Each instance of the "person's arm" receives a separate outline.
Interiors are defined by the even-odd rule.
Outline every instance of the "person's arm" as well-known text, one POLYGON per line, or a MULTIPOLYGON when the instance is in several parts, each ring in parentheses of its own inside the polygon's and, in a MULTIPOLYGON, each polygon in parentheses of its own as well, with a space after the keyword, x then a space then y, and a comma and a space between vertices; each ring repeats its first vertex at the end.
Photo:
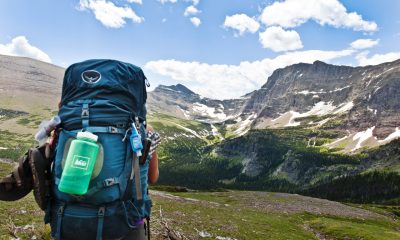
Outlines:
MULTIPOLYGON (((148 181, 150 184, 154 184, 157 182, 159 175, 158 162, 158 158, 157 153, 155 150, 151 157, 150 163, 149 164, 148 181)), ((154 130, 149 124, 147 127, 148 132, 149 131, 155 132, 154 131, 154 130)))
POLYGON ((157 152, 154 152, 151 157, 151 162, 150 160, 149 167, 148 180, 150 184, 154 184, 157 182, 159 175, 158 163, 158 159, 157 152))

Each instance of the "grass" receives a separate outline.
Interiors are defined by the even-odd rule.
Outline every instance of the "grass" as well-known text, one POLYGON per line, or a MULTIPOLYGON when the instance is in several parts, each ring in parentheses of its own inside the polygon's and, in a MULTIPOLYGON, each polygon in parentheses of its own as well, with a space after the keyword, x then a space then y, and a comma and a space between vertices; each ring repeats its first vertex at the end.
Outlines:
POLYGON ((391 222, 372 219, 365 220, 351 219, 342 218, 334 217, 312 217, 312 219, 308 221, 308 224, 316 231, 320 232, 329 239, 360 239, 371 240, 375 239, 386 240, 400 239, 400 227, 398 223, 391 222))
POLYGON ((303 230, 302 224, 297 224, 295 220, 282 214, 266 214, 255 209, 237 208, 230 202, 223 205, 213 204, 204 204, 196 202, 182 202, 173 204, 167 200, 156 198, 154 206, 157 210, 161 208, 164 214, 168 219, 172 220, 173 227, 184 233, 190 239, 199 239, 198 232, 206 232, 213 236, 205 239, 214 239, 218 236, 223 237, 241 239, 314 239, 313 234, 303 230), (180 221, 173 221, 175 219, 180 221))
MULTIPOLYGON (((309 202, 313 206, 317 208, 318 200, 311 201, 303 196, 275 193, 265 193, 238 191, 210 192, 190 192, 175 192, 171 195, 164 192, 151 192, 153 200, 153 208, 151 229, 153 233, 153 239, 164 239, 166 222, 169 229, 179 233, 189 239, 200 239, 200 235, 209 236, 201 239, 217 239, 217 237, 235 239, 318 239, 318 236, 323 236, 327 239, 399 239, 400 224, 391 218, 377 215, 379 217, 347 217, 301 212, 292 212, 288 209, 276 207, 297 205, 301 201, 309 202)), ((33 239, 50 239, 50 228, 43 224, 43 212, 39 209, 34 201, 32 194, 15 202, 0 202, 0 239, 33 239)), ((12 168, 12 164, 0 162, 0 176, 6 175, 12 168)), ((390 214, 392 210, 380 205, 373 205, 380 211, 373 211, 386 216, 390 214)), ((370 205, 360 205, 365 209, 371 209, 370 205)))
MULTIPOLYGON (((369 217, 364 219, 360 218, 312 214, 303 212, 299 213, 285 213, 285 209, 267 212, 262 209, 258 209, 247 202, 249 200, 241 198, 239 192, 220 193, 198 192, 173 193, 174 195, 189 199, 196 199, 200 201, 191 200, 186 202, 165 200, 157 197, 155 200, 155 208, 164 211, 164 216, 171 220, 171 226, 181 232, 190 239, 199 239, 198 232, 208 232, 212 237, 204 239, 214 239, 218 236, 240 239, 317 239, 322 236, 326 239, 399 239, 400 235, 399 231, 400 227, 399 223, 384 217, 374 218, 369 217)), ((262 199, 270 204, 283 202, 281 198, 274 194, 270 194, 268 199, 262 199)), ((297 202, 296 198, 287 198, 288 204, 297 202)))
POLYGON ((32 114, 27 117, 21 118, 17 120, 17 124, 25 126, 29 128, 33 128, 36 129, 38 128, 40 124, 44 119, 42 116, 34 114, 32 114))
POLYGON ((9 159, 16 160, 22 156, 30 147, 34 146, 34 140, 32 135, 28 134, 20 134, 12 133, 8 131, 0 130, 0 158, 4 158, 9 159))
POLYGON ((5 120, 13 118, 22 116, 27 114, 26 112, 13 110, 9 109, 0 108, 0 120, 4 121, 5 120))

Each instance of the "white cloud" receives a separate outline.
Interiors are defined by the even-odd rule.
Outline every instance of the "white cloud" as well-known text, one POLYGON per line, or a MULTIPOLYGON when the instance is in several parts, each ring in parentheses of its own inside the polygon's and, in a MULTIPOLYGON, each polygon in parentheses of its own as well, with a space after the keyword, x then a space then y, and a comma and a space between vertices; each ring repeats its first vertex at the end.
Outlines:
POLYGON ((221 65, 217 64, 211 65, 206 63, 192 62, 183 62, 175 60, 165 60, 151 61, 147 63, 144 68, 148 71, 170 78, 189 87, 189 88, 206 97, 222 99, 236 98, 259 88, 266 82, 269 75, 276 69, 300 62, 311 63, 317 60, 325 61, 329 62, 331 60, 342 57, 351 55, 356 51, 352 50, 332 51, 311 50, 307 51, 289 52, 272 59, 268 58, 259 61, 249 62, 248 61, 242 62, 238 65, 221 65))
POLYGON ((178 1, 176 0, 157 0, 163 4, 168 3, 175 3, 178 1))
POLYGON ((186 8, 184 13, 184 17, 185 16, 195 15, 201 12, 194 6, 190 6, 186 8))
POLYGON ((226 28, 230 28, 234 29, 238 31, 238 35, 242 35, 246 32, 254 33, 258 31, 260 25, 257 21, 250 17, 245 14, 237 14, 230 16, 226 16, 225 21, 223 26, 226 28))
POLYGON ((352 48, 357 49, 363 49, 370 48, 378 44, 379 43, 379 39, 375 40, 371 39, 359 39, 355 41, 354 41, 350 44, 352 48))
POLYGON ((272 26, 275 25, 287 28, 297 27, 310 20, 314 20, 321 25, 330 25, 337 28, 350 28, 356 31, 361 31, 370 32, 377 31, 378 27, 376 23, 372 21, 366 21, 362 19, 362 16, 355 12, 348 13, 346 8, 337 0, 287 0, 273 3, 272 5, 265 7, 260 17, 262 23, 268 26, 272 26))
POLYGON ((140 23, 145 20, 136 14, 131 8, 126 6, 124 7, 120 7, 116 6, 113 2, 105 0, 80 0, 80 10, 85 10, 87 9, 93 11, 97 20, 98 20, 105 26, 111 28, 119 28, 123 27, 126 23, 125 19, 129 19, 135 23, 140 23))
POLYGON ((356 58, 359 64, 359 66, 374 65, 380 64, 386 62, 390 62, 395 60, 400 59, 400 52, 392 52, 384 54, 376 54, 370 57, 368 57, 369 53, 369 51, 365 51, 360 53, 356 56, 356 58))
POLYGON ((25 36, 19 36, 12 39, 11 43, 5 44, 6 45, 0 44, 0 54, 15 56, 18 56, 27 57, 50 63, 51 61, 50 57, 43 51, 36 47, 31 45, 28 41, 25 36))
POLYGON ((196 17, 192 17, 191 19, 190 17, 190 20, 193 25, 197 27, 201 24, 201 20, 200 19, 196 17))
POLYGON ((142 4, 142 0, 126 0, 130 3, 133 3, 142 4))
POLYGON ((286 31, 280 27, 273 26, 268 28, 263 32, 259 34, 259 39, 261 43, 264 48, 269 48, 276 52, 284 51, 295 50, 303 48, 303 46, 299 35, 296 31, 292 30, 286 31))
POLYGON ((201 0, 192 0, 193 4, 194 5, 198 5, 200 1, 201 0))

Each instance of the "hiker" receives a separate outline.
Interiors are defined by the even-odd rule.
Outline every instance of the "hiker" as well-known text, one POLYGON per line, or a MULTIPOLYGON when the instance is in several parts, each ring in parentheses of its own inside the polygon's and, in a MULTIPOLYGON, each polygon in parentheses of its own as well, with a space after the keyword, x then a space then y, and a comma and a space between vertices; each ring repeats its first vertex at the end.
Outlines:
MULTIPOLYGON (((61 123, 53 133, 50 142, 29 150, 21 160, 15 171, 0 181, 0 200, 16 200, 26 195, 33 187, 36 202, 45 213, 45 223, 50 223, 52 239, 127 239, 143 239, 150 238, 149 226, 144 223, 145 219, 149 220, 152 203, 148 193, 148 184, 156 182, 159 174, 156 148, 160 142, 160 137, 146 121, 146 104, 148 82, 141 69, 131 64, 113 60, 89 60, 69 66, 65 72, 58 115, 61 123)), ((48 135, 50 129, 45 128, 48 135)))

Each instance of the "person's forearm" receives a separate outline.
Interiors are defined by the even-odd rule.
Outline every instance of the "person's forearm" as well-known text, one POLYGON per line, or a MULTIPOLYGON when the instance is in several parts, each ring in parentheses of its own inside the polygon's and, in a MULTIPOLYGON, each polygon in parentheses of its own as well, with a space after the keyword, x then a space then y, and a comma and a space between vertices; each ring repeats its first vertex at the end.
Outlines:
POLYGON ((158 163, 158 159, 157 152, 154 152, 152 155, 152 156, 149 167, 148 182, 152 184, 156 183, 158 179, 159 175, 158 163))

